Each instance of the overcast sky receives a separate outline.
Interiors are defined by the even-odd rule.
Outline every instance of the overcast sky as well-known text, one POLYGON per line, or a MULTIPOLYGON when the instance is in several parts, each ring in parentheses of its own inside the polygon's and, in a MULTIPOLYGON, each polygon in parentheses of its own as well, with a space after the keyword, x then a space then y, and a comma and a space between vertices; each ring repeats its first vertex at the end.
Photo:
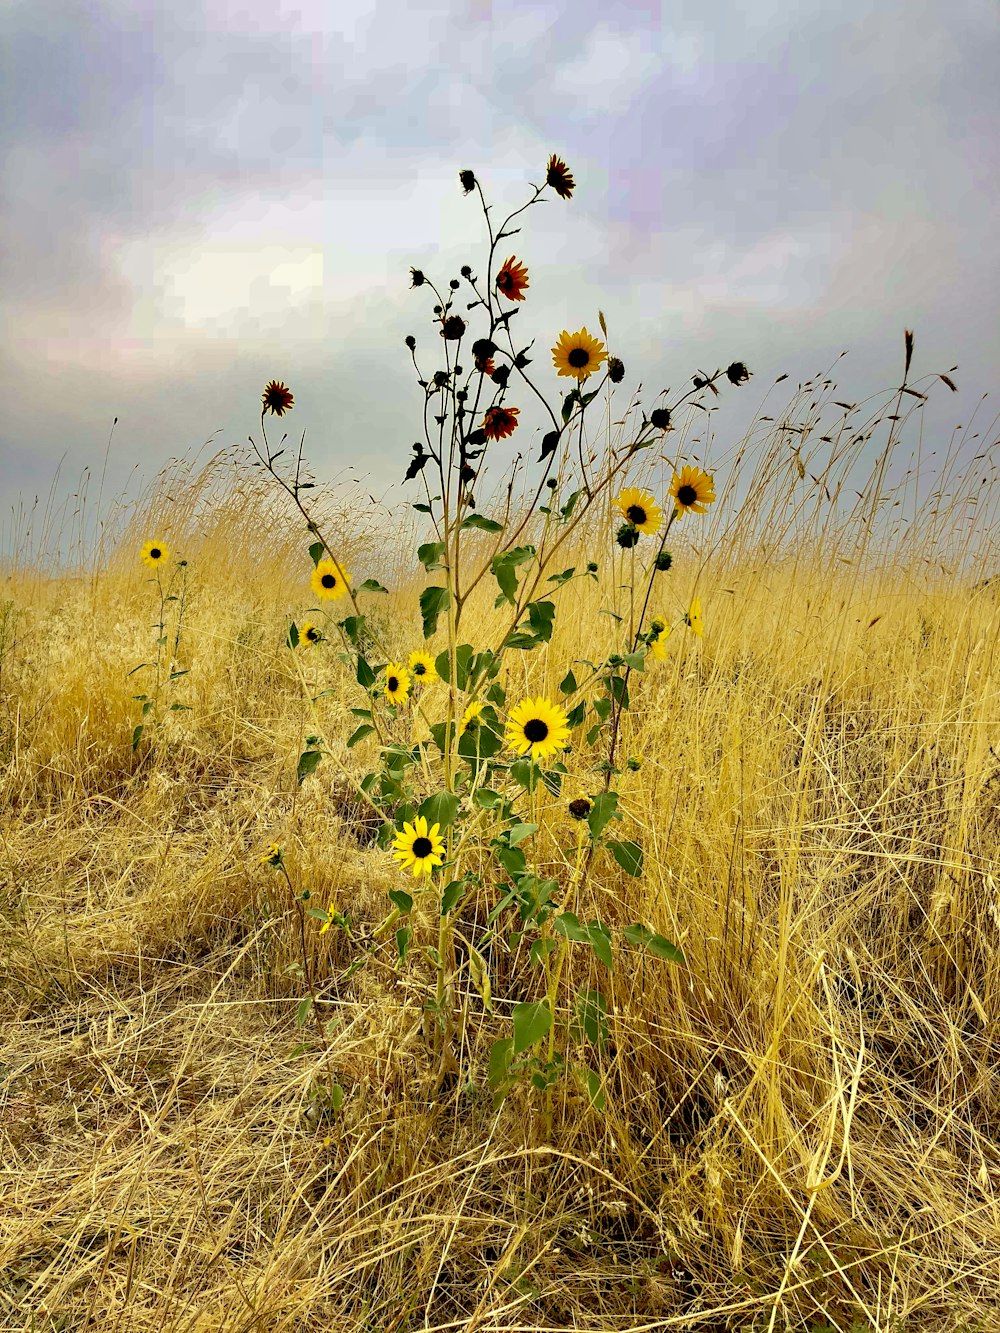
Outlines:
MULTIPOLYGON (((1000 22, 994 0, 794 0, 794 4, 580 0, 574 6, 462 0, 419 3, 88 0, 29 0, 1 5, 0 136, 2 171, 0 518, 49 485, 60 459, 69 485, 88 464, 99 473, 115 415, 107 490, 122 487, 136 462, 148 481, 170 457, 259 434, 261 390, 272 377, 291 387, 296 407, 273 431, 306 432, 307 451, 322 475, 351 466, 394 502, 410 445, 419 436, 422 399, 403 340, 413 332, 425 375, 443 364, 427 291, 410 288, 411 264, 445 285, 464 262, 485 273, 486 228, 477 195, 463 196, 457 171, 475 170, 498 221, 528 198, 556 151, 577 179, 572 201, 552 195, 521 216, 522 233, 502 246, 529 267, 531 288, 514 326, 521 344, 535 337, 536 382, 554 404, 565 390, 548 353, 562 329, 596 328, 599 307, 628 374, 616 397, 623 413, 639 380, 648 411, 660 389, 686 390, 692 374, 743 360, 755 374, 748 386, 724 387, 713 429, 731 447, 776 376, 788 373, 768 403, 836 360, 840 397, 853 401, 900 383, 904 327, 917 336, 911 380, 956 365, 957 396, 936 381, 924 424, 946 438, 997 387, 1000 207, 1000 22)), ((543 417, 523 412, 518 445, 536 444, 543 417)))

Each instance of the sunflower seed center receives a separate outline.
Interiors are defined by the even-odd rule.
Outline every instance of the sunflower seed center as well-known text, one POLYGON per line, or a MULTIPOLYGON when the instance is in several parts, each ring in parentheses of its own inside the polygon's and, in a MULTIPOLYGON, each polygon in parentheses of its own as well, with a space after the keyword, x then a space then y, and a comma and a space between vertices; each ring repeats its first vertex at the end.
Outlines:
POLYGON ((161 558, 161 550, 157 547, 153 547, 149 553, 151 559, 157 560, 161 558))
POLYGON ((567 358, 569 364, 575 368, 581 368, 587 365, 590 359, 590 354, 585 348, 577 347, 570 351, 567 358))
POLYGON ((549 733, 549 728, 546 722, 538 718, 534 718, 527 721, 524 725, 524 734, 526 739, 533 744, 537 744, 545 741, 549 733))
POLYGON ((334 575, 327 573, 321 576, 321 583, 324 588, 331 589, 335 587, 337 581, 334 575))
POLYGON ((697 499, 697 491, 692 485, 686 484, 678 488, 677 495, 677 499, 681 505, 688 506, 694 503, 697 499))
POLYGON ((433 849, 432 841, 426 837, 417 837, 412 846, 412 853, 417 859, 429 856, 433 849))
POLYGON ((633 504, 628 507, 626 512, 626 516, 633 525, 638 527, 646 523, 647 519, 647 514, 645 509, 641 505, 633 504))
POLYGON ((399 678, 393 674, 387 681, 387 687, 390 693, 394 693, 398 691, 399 687, 399 678))

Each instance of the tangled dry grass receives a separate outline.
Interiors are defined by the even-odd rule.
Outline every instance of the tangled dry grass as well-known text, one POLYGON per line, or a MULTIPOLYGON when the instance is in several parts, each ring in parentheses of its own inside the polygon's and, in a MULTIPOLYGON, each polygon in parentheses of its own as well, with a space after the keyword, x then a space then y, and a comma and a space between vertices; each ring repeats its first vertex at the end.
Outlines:
MULTIPOLYGON (((297 879, 353 917, 356 941, 373 937, 400 877, 339 772, 363 761, 346 747, 299 787, 294 768, 309 721, 283 635, 304 602, 298 555, 251 479, 227 491, 214 470, 186 483, 167 512, 158 491, 102 562, 74 577, 21 567, 8 574, 0 622, 0 931, 0 1182, 0 1327, 175 1333, 348 1330, 848 1330, 987 1333, 1000 1327, 1000 673, 1000 599, 988 583, 996 530, 981 492, 978 528, 963 523, 975 474, 872 545, 867 488, 852 512, 835 518, 830 471, 811 484, 778 434, 733 472, 742 510, 719 508, 694 554, 707 631, 646 673, 624 739, 643 767, 621 777, 622 804, 645 844, 645 875, 595 880, 591 911, 613 925, 644 919, 684 948, 688 969, 622 958, 602 983, 611 1005, 604 1116, 566 1085, 549 1143, 526 1088, 495 1109, 482 1073, 495 1022, 466 980, 460 1077, 434 1088, 420 1034, 421 972, 384 949, 348 978, 357 943, 335 931, 309 937, 329 1039, 321 1052, 296 1029, 298 924, 259 852, 278 837, 297 879), (132 753, 134 667, 150 642, 149 589, 135 555, 153 516, 170 516, 172 542, 190 561, 182 700, 157 748, 132 753), (322 1110, 309 1093, 324 1067, 346 1092, 339 1113, 322 1110)), ((376 573, 392 588, 382 628, 402 654, 420 642, 404 558, 357 504, 345 511, 351 568, 376 573)), ((603 643, 618 589, 610 568, 599 585, 572 585, 573 603, 547 653, 532 654, 524 683, 542 691, 585 642, 603 643)), ((473 944, 489 963, 496 1014, 533 993, 537 976, 487 921, 490 885, 457 923, 459 952, 473 944)), ((348 735, 352 681, 332 651, 312 665, 329 735, 348 735)), ((589 951, 570 955, 577 984, 597 965, 589 951)))

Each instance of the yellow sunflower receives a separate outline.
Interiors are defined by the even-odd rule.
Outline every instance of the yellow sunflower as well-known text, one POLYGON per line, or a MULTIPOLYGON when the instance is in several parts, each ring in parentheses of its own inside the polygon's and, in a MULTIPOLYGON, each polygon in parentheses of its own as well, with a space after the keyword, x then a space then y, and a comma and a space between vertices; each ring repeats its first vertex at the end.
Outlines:
POLYGON ((336 599, 344 595, 349 581, 349 576, 346 570, 333 559, 325 558, 318 562, 311 576, 311 588, 319 599, 336 599))
POLYGON ((656 635, 649 640, 652 656, 658 660, 665 660, 667 656, 665 644, 670 632, 670 630, 662 618, 656 617, 651 621, 650 630, 656 635))
POLYGON ((275 867, 281 865, 282 861, 282 852, 278 844, 272 842, 259 859, 262 864, 270 865, 275 867))
POLYGON ((559 375, 575 377, 581 382, 598 369, 607 356, 604 344, 590 335, 585 327, 578 332, 571 334, 564 330, 552 352, 554 365, 559 375))
POLYGON ((385 695, 392 704, 404 704, 408 697, 411 683, 410 676, 405 667, 398 663, 391 662, 386 665, 386 674, 384 690, 385 695))
POLYGON ((691 603, 688 611, 685 616, 685 622, 693 631, 699 637, 703 637, 703 629, 702 610, 700 599, 694 598, 691 603))
POLYGON ((428 653, 418 650, 410 654, 408 664, 409 672, 416 681, 423 683, 429 683, 438 678, 434 658, 428 653))
POLYGON ((308 645, 314 644, 320 642, 323 637, 322 633, 318 626, 310 622, 307 622, 303 624, 299 634, 299 642, 308 645))
POLYGON ((141 559, 151 567, 155 569, 169 558, 170 551, 163 542, 154 540, 144 544, 141 553, 141 559))
POLYGON ((672 485, 668 493, 675 499, 677 507, 677 516, 681 517, 686 512, 703 513, 708 505, 716 499, 713 478, 697 467, 684 466, 679 473, 674 475, 672 485))
POLYGON ((568 716, 560 707, 543 698, 534 699, 526 699, 511 710, 505 730, 505 738, 508 745, 522 755, 528 754, 535 763, 548 758, 566 747, 569 736, 568 716))
POLYGON ((483 711, 484 704, 478 701, 474 701, 469 704, 464 713, 461 720, 459 730, 460 735, 464 734, 472 725, 476 723, 483 711))
POLYGON ((413 877, 430 876, 435 868, 442 864, 444 847, 440 834, 440 826, 437 822, 429 828, 425 816, 417 816, 412 823, 404 822, 403 831, 397 834, 393 844, 393 856, 405 870, 412 868, 413 877))
POLYGON ((636 488, 624 488, 616 499, 615 503, 625 520, 640 532, 649 535, 654 535, 660 528, 663 516, 662 511, 656 503, 652 495, 636 488))

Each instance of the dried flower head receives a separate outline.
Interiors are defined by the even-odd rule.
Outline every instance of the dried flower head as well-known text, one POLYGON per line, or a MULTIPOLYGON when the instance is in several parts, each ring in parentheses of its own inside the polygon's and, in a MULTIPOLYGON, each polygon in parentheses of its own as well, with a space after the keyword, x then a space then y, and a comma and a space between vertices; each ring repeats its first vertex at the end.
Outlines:
POLYGON ((286 409, 291 409, 293 405, 293 395, 283 383, 271 380, 266 387, 262 396, 264 411, 270 410, 272 414, 281 416, 286 409))
POLYGON ((556 154, 552 154, 547 165, 546 183, 552 187, 563 199, 569 199, 575 187, 575 182, 566 165, 556 154))

